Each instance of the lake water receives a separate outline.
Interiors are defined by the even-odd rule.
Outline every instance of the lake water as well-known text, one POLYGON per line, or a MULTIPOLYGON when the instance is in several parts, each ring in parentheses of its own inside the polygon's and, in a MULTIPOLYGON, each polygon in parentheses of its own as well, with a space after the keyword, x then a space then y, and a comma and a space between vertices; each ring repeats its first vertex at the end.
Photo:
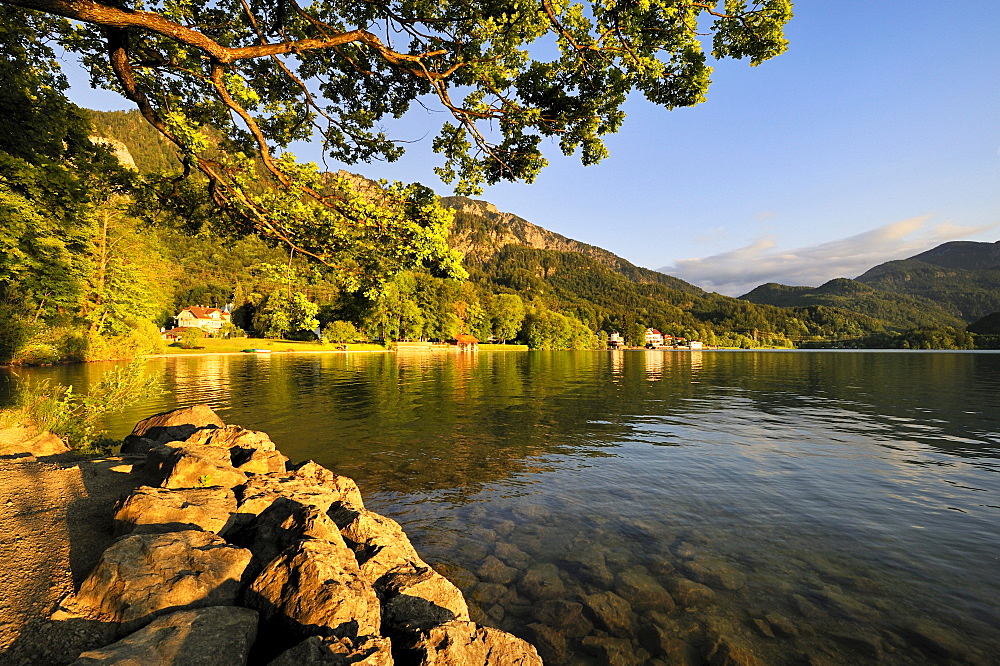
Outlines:
MULTIPOLYGON (((140 417, 175 406, 207 402, 228 422, 266 431, 292 460, 310 458, 358 481, 368 507, 399 520, 422 555, 464 589, 476 619, 533 640, 551 663, 701 663, 742 663, 750 653, 766 664, 929 663, 1000 663, 1000 354, 956 352, 512 352, 199 357, 149 361, 165 392, 107 423, 113 435, 121 438, 140 417)), ((20 377, 46 377, 81 387, 100 375, 101 365, 18 370, 20 377)), ((10 392, 11 374, 0 374, 0 389, 10 392)))

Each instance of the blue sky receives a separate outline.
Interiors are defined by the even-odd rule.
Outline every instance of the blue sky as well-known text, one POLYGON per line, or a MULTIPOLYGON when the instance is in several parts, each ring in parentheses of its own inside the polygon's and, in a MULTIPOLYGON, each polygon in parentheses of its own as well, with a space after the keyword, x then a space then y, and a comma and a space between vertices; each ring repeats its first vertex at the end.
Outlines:
MULTIPOLYGON (((706 104, 669 112, 637 99, 629 101, 624 129, 607 141, 612 155, 598 166, 584 167, 551 145, 550 164, 533 185, 505 184, 489 188, 482 198, 551 230, 610 250, 639 265, 660 269, 706 288, 735 296, 769 281, 816 286, 833 277, 854 277, 881 261, 909 256, 948 240, 1000 240, 1000 1, 980 0, 958 3, 893 0, 798 0, 787 34, 792 43, 787 53, 754 69, 739 61, 718 63, 706 104)), ((344 166, 369 177, 423 182, 443 194, 450 193, 431 171, 440 161, 429 145, 444 115, 419 111, 407 115, 393 136, 416 141, 398 163, 344 166)), ((73 100, 92 108, 129 108, 109 93, 95 94, 71 71, 73 100)), ((299 157, 317 157, 309 147, 300 146, 299 157)))

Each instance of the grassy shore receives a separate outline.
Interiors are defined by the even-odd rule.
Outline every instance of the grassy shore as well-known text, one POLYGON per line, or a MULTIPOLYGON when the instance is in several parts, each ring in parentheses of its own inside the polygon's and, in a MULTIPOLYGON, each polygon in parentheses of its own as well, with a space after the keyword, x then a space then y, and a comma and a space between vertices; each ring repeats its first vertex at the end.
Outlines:
POLYGON ((343 346, 348 351, 385 351, 385 347, 377 344, 359 343, 345 345, 332 343, 325 344, 295 341, 251 338, 217 339, 213 338, 203 338, 198 341, 198 349, 185 349, 175 346, 167 346, 163 355, 186 355, 212 353, 238 353, 250 348, 257 349, 267 349, 273 352, 326 352, 343 351, 343 346))
MULTIPOLYGON (((369 343, 335 344, 336 343, 322 344, 315 342, 307 342, 253 338, 218 339, 214 338, 203 338, 198 341, 198 349, 183 349, 178 346, 167 346, 163 353, 156 356, 239 353, 246 349, 267 349, 275 353, 294 352, 335 352, 339 351, 362 352, 375 352, 386 351, 386 347, 379 344, 369 343)), ((479 351, 524 351, 528 349, 527 345, 480 344, 479 351)))

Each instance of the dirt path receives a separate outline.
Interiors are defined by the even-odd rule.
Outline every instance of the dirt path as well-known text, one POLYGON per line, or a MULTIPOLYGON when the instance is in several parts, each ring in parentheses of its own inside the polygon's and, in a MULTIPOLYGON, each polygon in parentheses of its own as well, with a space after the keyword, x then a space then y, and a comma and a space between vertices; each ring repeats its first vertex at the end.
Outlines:
POLYGON ((84 650, 107 643, 114 629, 106 624, 88 619, 49 619, 60 600, 73 592, 91 570, 102 552, 113 540, 111 515, 114 502, 137 485, 137 478, 129 474, 130 466, 120 458, 89 460, 68 454, 43 458, 0 458, 0 664, 63 664, 73 660, 84 650))

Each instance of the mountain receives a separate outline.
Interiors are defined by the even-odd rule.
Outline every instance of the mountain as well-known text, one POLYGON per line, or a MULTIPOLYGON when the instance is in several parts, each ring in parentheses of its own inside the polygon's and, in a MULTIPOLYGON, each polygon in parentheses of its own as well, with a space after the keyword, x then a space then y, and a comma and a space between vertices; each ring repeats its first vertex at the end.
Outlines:
POLYGON ((966 324, 954 314, 928 298, 887 291, 862 282, 838 277, 816 288, 769 283, 758 287, 739 298, 755 303, 784 307, 804 307, 820 305, 850 310, 884 321, 889 329, 901 331, 915 328, 948 326, 963 328, 966 324))
POLYGON ((861 282, 885 291, 921 297, 934 301, 941 307, 970 323, 1000 309, 1000 241, 994 243, 966 241, 955 241, 946 243, 907 259, 887 262, 874 267, 857 278, 861 282))
POLYGON ((515 214, 499 211, 493 203, 457 196, 441 197, 442 204, 455 211, 455 222, 450 241, 452 245, 473 261, 487 262, 508 245, 519 245, 541 250, 551 250, 580 253, 637 283, 658 284, 694 295, 704 295, 704 290, 680 279, 650 269, 639 267, 605 249, 571 239, 533 224, 515 214))

